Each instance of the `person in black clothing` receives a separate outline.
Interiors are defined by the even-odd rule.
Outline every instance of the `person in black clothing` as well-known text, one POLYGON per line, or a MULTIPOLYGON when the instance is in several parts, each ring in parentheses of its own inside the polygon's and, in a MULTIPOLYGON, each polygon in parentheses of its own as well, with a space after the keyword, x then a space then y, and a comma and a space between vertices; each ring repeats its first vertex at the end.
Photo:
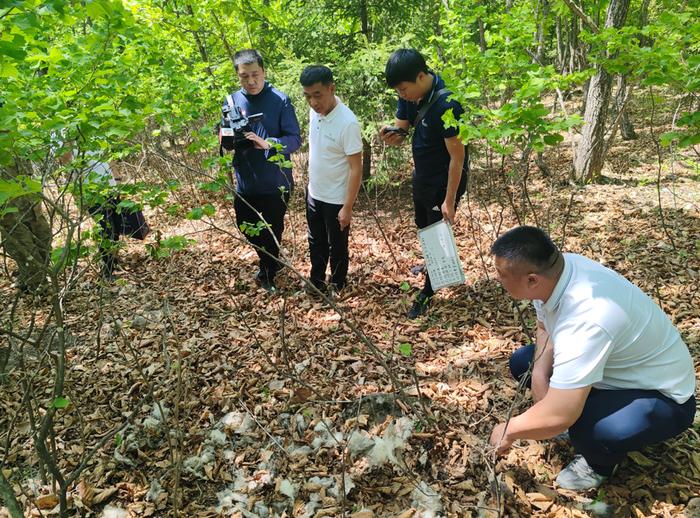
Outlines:
POLYGON ((284 228, 284 218, 293 185, 292 171, 268 159, 277 152, 272 144, 280 144, 286 161, 301 145, 300 130, 294 108, 288 96, 271 86, 265 79, 265 70, 262 57, 257 50, 247 49, 234 54, 234 65, 242 88, 224 99, 224 105, 234 103, 245 116, 262 113, 262 120, 252 124, 252 131, 245 134, 250 144, 238 146, 234 151, 233 163, 236 177, 236 194, 234 205, 237 223, 250 243, 254 245, 259 257, 259 270, 256 279, 267 292, 275 292, 275 276, 280 267, 278 260, 279 246, 284 228), (270 228, 260 228, 265 222, 270 228))
MULTIPOLYGON (((458 128, 445 126, 441 116, 450 109, 457 120, 464 111, 458 101, 448 100, 450 94, 440 76, 429 70, 423 56, 415 49, 400 49, 391 54, 385 69, 386 80, 389 86, 395 89, 399 96, 395 127, 384 126, 380 131, 380 138, 389 145, 398 146, 404 144, 410 126, 415 127, 412 142, 414 165, 412 180, 415 224, 420 229, 444 219, 454 224, 457 205, 466 188, 468 168, 468 150, 459 137, 458 128), (429 107, 423 114, 420 109, 425 106, 429 107)), ((409 318, 414 319, 426 312, 434 293, 427 272, 424 285, 408 313, 409 318)))

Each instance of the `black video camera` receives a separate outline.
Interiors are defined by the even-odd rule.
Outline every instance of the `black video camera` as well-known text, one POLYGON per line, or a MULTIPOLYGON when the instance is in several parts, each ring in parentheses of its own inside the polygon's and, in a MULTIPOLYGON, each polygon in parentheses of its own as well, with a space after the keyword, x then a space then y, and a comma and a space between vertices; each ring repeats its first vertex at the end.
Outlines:
POLYGON ((263 116, 262 112, 246 117, 235 104, 226 103, 222 108, 222 118, 219 130, 220 143, 223 148, 230 151, 236 149, 237 144, 249 142, 244 133, 253 131, 251 124, 260 121, 263 116))

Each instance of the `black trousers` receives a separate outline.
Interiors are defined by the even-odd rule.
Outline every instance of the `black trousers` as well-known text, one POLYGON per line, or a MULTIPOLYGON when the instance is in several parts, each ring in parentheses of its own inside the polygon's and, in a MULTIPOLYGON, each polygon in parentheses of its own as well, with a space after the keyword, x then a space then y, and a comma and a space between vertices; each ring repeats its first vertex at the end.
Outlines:
POLYGON ((115 210, 120 201, 119 195, 111 195, 100 205, 95 205, 88 208, 88 213, 95 219, 99 219, 98 223, 102 230, 102 235, 98 245, 98 249, 99 255, 103 263, 103 272, 112 274, 117 263, 117 257, 116 244, 119 240, 121 223, 121 219, 115 210))
POLYGON ((343 205, 327 203, 314 199, 307 193, 306 200, 306 215, 308 227, 308 237, 311 266, 310 280, 318 289, 326 286, 326 271, 330 258, 331 274, 331 281, 339 290, 345 286, 349 263, 348 241, 350 226, 341 231, 338 219, 338 214, 343 205))
MULTIPOLYGON (((424 228, 443 219, 441 207, 444 201, 446 194, 446 186, 440 188, 428 187, 416 182, 414 176, 413 187, 414 220, 418 229, 424 228)), ((464 171, 459 183, 455 200, 455 211, 461 198, 466 190, 468 174, 464 171)), ((435 294, 426 269, 424 286, 422 292, 426 297, 430 297, 435 294)))
POLYGON ((279 255, 279 247, 277 243, 281 243, 284 226, 284 219, 290 195, 289 190, 288 192, 271 195, 249 195, 237 193, 234 202, 234 207, 236 218, 236 222, 239 228, 245 223, 254 227, 262 221, 256 212, 260 213, 269 227, 263 227, 258 230, 252 229, 244 232, 248 241, 255 246, 259 259, 259 278, 272 283, 280 265, 277 259, 279 255))

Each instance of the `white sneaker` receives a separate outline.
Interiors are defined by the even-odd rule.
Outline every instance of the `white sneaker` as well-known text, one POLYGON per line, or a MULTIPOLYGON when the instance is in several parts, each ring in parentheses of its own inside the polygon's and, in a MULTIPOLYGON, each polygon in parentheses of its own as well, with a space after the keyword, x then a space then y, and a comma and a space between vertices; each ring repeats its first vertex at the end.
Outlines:
POLYGON ((571 463, 564 469, 560 472, 556 479, 557 484, 561 487, 567 489, 580 491, 598 488, 608 477, 597 473, 590 467, 583 456, 577 455, 571 463))
POLYGON ((568 429, 563 432, 553 437, 552 440, 566 441, 570 441, 570 437, 568 429))

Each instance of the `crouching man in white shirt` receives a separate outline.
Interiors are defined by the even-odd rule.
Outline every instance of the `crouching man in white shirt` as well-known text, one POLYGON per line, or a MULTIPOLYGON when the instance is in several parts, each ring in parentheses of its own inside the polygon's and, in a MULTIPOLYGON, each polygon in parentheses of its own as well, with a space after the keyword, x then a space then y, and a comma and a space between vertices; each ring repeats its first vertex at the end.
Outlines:
POLYGON ((300 77, 304 95, 310 107, 309 140, 309 182, 306 196, 309 250, 311 263, 310 282, 321 291, 326 290, 326 270, 330 259, 330 280, 335 290, 340 290, 346 285, 349 263, 348 240, 353 207, 361 185, 362 173, 361 161, 362 141, 359 123, 352 111, 335 96, 335 84, 331 70, 323 65, 305 67, 300 77))
POLYGON ((600 486, 629 452, 674 437, 692 425, 695 412, 695 376, 692 358, 677 330, 658 305, 637 287, 615 272, 596 262, 576 254, 562 254, 543 231, 534 227, 521 226, 509 231, 495 241, 491 249, 500 281, 508 293, 515 298, 532 300, 538 319, 536 343, 517 350, 510 359, 511 372, 518 379, 531 373, 531 386, 534 403, 527 411, 494 428, 489 441, 502 454, 518 439, 549 439, 567 430, 577 456, 557 477, 558 486, 582 491, 600 486))

